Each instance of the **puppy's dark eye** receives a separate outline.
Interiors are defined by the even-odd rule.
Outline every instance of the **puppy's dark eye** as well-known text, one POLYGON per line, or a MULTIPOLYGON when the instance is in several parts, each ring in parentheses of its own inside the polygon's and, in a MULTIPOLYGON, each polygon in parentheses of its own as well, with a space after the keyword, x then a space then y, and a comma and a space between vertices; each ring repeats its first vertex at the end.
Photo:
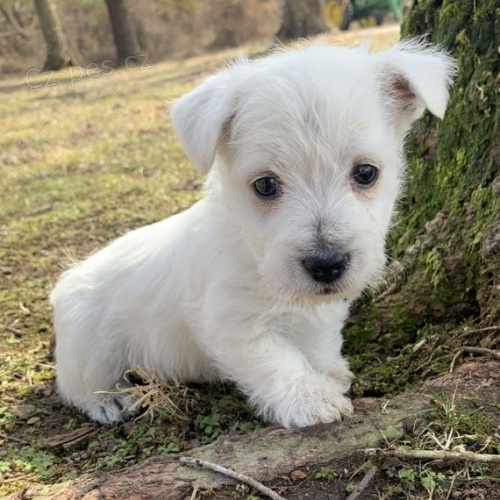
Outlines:
POLYGON ((259 197, 264 198, 270 199, 274 198, 278 195, 279 187, 278 181, 272 177, 263 177, 256 180, 253 184, 256 193, 259 197))
POLYGON ((368 164, 360 164, 353 168, 352 177, 355 183, 361 187, 368 187, 372 185, 376 182, 378 175, 378 170, 375 166, 368 164))

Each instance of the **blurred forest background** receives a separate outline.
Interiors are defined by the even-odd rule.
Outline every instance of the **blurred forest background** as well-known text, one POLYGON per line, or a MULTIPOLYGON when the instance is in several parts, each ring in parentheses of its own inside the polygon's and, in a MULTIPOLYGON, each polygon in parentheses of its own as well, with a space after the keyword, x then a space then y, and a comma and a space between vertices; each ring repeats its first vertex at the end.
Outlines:
POLYGON ((211 50, 239 45, 253 39, 272 38, 279 28, 280 20, 280 0, 138 0, 133 2, 120 0, 88 0, 75 2, 49 0, 19 1, 3 0, 0 4, 0 74, 6 75, 44 66, 47 50, 36 8, 51 8, 58 17, 73 65, 85 65, 92 62, 99 63, 106 60, 116 61, 117 56, 109 8, 125 8, 128 12, 132 30, 136 38, 136 49, 149 55, 148 63, 168 58, 183 58, 211 50))
POLYGON ((347 30, 354 20, 360 21, 363 26, 381 24, 388 17, 400 21, 400 13, 409 6, 411 0, 285 0, 136 0, 85 0, 77 2, 58 0, 0 0, 0 77, 34 69, 57 70, 69 66, 101 65, 105 61, 111 61, 115 64, 124 64, 127 57, 147 53, 149 63, 169 58, 181 59, 210 51, 239 46, 255 40, 272 42, 276 40, 283 42, 332 30, 347 30))

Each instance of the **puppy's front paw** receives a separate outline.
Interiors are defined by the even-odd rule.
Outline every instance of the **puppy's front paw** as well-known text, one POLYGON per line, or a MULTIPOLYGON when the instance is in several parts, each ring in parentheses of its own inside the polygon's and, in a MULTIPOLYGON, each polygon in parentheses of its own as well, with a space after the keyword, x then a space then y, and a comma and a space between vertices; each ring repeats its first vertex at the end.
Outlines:
POLYGON ((352 381, 354 378, 354 374, 347 368, 343 366, 337 366, 334 368, 332 368, 327 372, 328 376, 334 379, 341 389, 341 392, 345 393, 350 389, 352 381))
POLYGON ((318 375, 314 377, 309 376, 297 381, 294 387, 287 387, 284 391, 285 396, 275 403, 272 403, 262 412, 286 428, 308 426, 320 423, 328 423, 336 420, 340 420, 342 416, 351 414, 353 410, 351 402, 343 393, 343 386, 326 376, 318 375))

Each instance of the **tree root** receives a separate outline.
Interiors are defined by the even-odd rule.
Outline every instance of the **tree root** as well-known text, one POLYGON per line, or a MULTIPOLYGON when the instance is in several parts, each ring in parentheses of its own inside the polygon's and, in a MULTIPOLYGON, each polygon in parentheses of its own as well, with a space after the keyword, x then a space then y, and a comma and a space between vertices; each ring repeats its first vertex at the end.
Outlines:
POLYGON ((454 356, 451 363, 449 372, 451 373, 453 371, 455 363, 459 356, 465 353, 470 353, 483 355, 493 357, 491 358, 500 360, 500 351, 485 348, 469 346, 462 346, 457 352, 454 356))

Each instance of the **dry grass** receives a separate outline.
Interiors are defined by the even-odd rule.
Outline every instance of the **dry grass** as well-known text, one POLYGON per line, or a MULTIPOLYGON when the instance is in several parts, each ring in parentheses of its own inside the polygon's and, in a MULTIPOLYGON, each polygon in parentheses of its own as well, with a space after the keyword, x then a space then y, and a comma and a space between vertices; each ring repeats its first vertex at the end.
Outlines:
POLYGON ((201 411, 200 396, 199 392, 178 381, 163 381, 155 374, 150 373, 138 366, 127 371, 124 375, 125 382, 117 385, 116 392, 125 395, 130 405, 130 412, 139 414, 138 418, 149 417, 152 422, 157 416, 181 425, 192 420, 190 416, 201 411), (139 378, 141 383, 136 383, 139 378))

